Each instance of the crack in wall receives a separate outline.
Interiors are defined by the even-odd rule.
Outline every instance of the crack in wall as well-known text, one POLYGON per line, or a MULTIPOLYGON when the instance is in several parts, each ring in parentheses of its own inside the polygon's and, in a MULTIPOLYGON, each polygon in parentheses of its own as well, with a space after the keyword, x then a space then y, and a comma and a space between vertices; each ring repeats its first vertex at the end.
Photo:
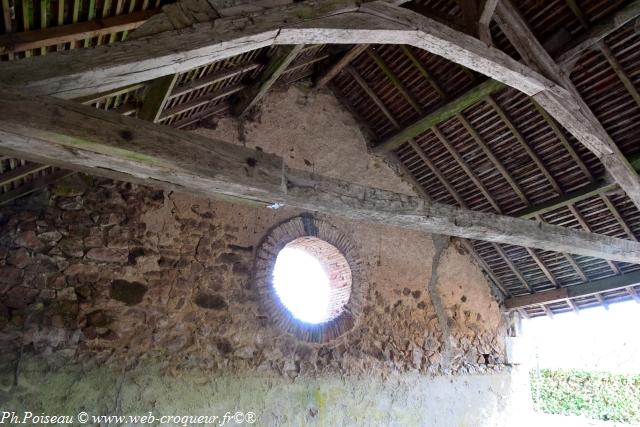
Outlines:
POLYGON ((452 349, 453 345, 447 316, 444 307, 441 296, 438 292, 437 286, 438 282, 438 268, 443 254, 449 245, 451 237, 447 236, 433 234, 432 238, 435 250, 432 263, 431 277, 427 286, 430 298, 435 310, 439 326, 442 332, 442 368, 445 370, 450 369, 452 349))

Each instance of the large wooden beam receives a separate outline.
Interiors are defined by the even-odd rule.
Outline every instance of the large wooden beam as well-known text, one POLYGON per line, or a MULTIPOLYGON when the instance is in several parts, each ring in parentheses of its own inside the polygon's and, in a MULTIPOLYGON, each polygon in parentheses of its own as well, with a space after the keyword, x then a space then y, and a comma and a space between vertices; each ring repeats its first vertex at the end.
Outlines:
POLYGON ((386 139, 375 148, 376 151, 381 152, 389 151, 393 150, 409 140, 418 136, 435 126, 455 116, 471 106, 484 99, 489 95, 498 91, 506 87, 501 83, 494 80, 488 80, 470 90, 420 119, 396 133, 386 139))
POLYGON ((577 285, 559 288, 548 291, 528 295, 512 297, 505 300, 505 308, 509 310, 561 301, 573 298, 590 296, 603 292, 624 289, 640 284, 640 272, 637 271, 625 274, 588 282, 577 285))
POLYGON ((569 78, 563 74, 559 66, 540 43, 517 10, 508 0, 500 0, 496 10, 496 20, 507 37, 527 64, 539 70, 548 78, 554 81, 556 85, 533 95, 534 100, 546 110, 581 143, 596 155, 619 186, 623 189, 638 208, 640 208, 640 178, 588 106, 583 100, 569 78))
POLYGON ((214 26, 210 22, 197 23, 188 28, 164 31, 151 36, 87 50, 77 50, 5 64, 0 71, 0 81, 7 85, 26 88, 34 95, 54 95, 64 98, 80 97, 192 69, 212 62, 271 45, 388 43, 393 44, 407 44, 430 51, 501 81, 531 95, 553 85, 542 76, 497 50, 488 47, 480 41, 414 12, 381 2, 366 3, 360 6, 356 0, 333 0, 326 2, 309 0, 284 7, 271 9, 257 15, 217 19, 214 26))
POLYGON ((80 171, 163 188, 178 189, 213 197, 220 197, 279 206, 288 206, 342 216, 356 220, 427 232, 529 247, 640 264, 640 243, 519 219, 472 211, 426 201, 420 198, 362 186, 285 167, 283 158, 240 146, 212 140, 141 120, 90 107, 74 102, 51 98, 32 97, 3 91, 0 95, 0 151, 10 155, 80 171))

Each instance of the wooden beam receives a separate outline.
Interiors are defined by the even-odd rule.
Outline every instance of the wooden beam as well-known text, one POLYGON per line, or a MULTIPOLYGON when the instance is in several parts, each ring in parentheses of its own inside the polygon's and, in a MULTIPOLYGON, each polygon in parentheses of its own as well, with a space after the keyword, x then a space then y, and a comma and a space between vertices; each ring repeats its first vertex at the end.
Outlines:
POLYGON ((139 27, 151 17, 159 13, 161 9, 150 9, 129 14, 110 17, 73 24, 52 27, 31 31, 0 34, 0 54, 20 52, 67 43, 71 43, 87 39, 135 29, 139 27))
POLYGON ((477 86, 432 112, 386 139, 375 147, 375 151, 380 152, 394 150, 410 139, 416 137, 425 132, 434 126, 443 122, 455 116, 471 106, 487 97, 487 96, 504 88, 503 84, 494 80, 488 80, 477 86))
POLYGON ((588 20, 587 18, 580 7, 576 1, 577 0, 565 0, 567 4, 574 14, 578 19, 583 27, 583 28, 588 29, 590 25, 588 20))
POLYGON ((561 301, 567 299, 597 295, 602 292, 611 291, 622 289, 640 284, 640 272, 636 271, 622 275, 614 276, 581 284, 561 288, 529 295, 512 297, 505 300, 505 307, 509 310, 561 301))
POLYGON ((508 0, 501 0, 497 8, 497 20, 503 31, 512 44, 518 51, 525 62, 531 66, 535 67, 558 85, 533 95, 534 99, 544 108, 581 143, 597 156, 608 172, 626 193, 636 206, 640 209, 640 178, 582 98, 569 78, 563 74, 559 67, 536 38, 516 9, 508 0))
POLYGON ((516 213, 515 216, 528 219, 551 212, 557 209, 565 207, 570 205, 617 189, 619 187, 615 184, 609 184, 601 182, 596 182, 583 187, 580 189, 553 199, 547 202, 529 207, 516 213))
POLYGON ((152 122, 158 122, 166 104, 178 78, 178 74, 174 74, 156 79, 150 85, 144 97, 142 107, 139 114, 139 118, 152 122))
POLYGON ((554 57, 558 64, 565 67, 572 63, 583 53, 590 48, 627 23, 640 16, 640 0, 634 0, 623 8, 600 22, 594 25, 586 32, 573 39, 565 46, 563 46, 562 51, 554 57))
POLYGON ((258 82, 248 88, 234 108, 234 112, 241 117, 246 115, 266 94, 271 87, 275 84, 278 79, 295 59, 304 47, 304 45, 280 46, 270 59, 261 76, 258 82))
POLYGON ((479 23, 479 37, 482 41, 488 45, 492 45, 492 42, 490 30, 490 24, 497 6, 498 0, 486 0, 480 16, 479 23))
POLYGON ((38 98, 2 91, 0 95, 0 152, 12 156, 132 182, 139 182, 161 188, 178 189, 213 197, 223 197, 322 212, 367 222, 383 224, 430 233, 436 233, 489 241, 640 264, 640 243, 525 220, 466 210, 437 203, 430 203, 420 198, 362 186, 285 167, 282 158, 240 146, 212 140, 196 135, 56 98, 38 98))
POLYGON ((345 54, 322 75, 315 83, 315 88, 320 88, 324 86, 329 82, 342 71, 346 67, 370 46, 367 44, 358 44, 354 46, 345 54))
POLYGON ((459 33, 429 18, 384 2, 365 3, 359 6, 355 0, 333 0, 326 2, 309 0, 280 8, 270 9, 259 15, 217 19, 214 26, 209 22, 193 24, 189 29, 169 30, 146 37, 96 48, 89 51, 76 50, 27 61, 15 61, 5 65, 0 72, 0 80, 9 86, 28 87, 32 95, 54 94, 60 97, 73 98, 120 87, 191 69, 245 52, 272 45, 324 44, 333 43, 346 44, 377 43, 408 44, 430 51, 513 86, 529 95, 534 94, 553 86, 547 79, 501 52, 489 48, 479 40, 459 33))

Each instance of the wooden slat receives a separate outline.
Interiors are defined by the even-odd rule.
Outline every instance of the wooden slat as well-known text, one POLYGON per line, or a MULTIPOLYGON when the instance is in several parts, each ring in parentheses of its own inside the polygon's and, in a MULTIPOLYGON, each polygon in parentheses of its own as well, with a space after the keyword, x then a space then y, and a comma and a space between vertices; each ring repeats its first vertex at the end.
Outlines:
POLYGON ((241 83, 233 86, 223 88, 206 94, 200 97, 191 100, 185 103, 176 105, 163 111, 160 116, 159 120, 162 121, 179 114, 210 103, 237 93, 245 89, 247 87, 241 83))
POLYGON ((196 135, 56 98, 38 98, 2 91, 0 95, 0 152, 16 157, 123 180, 217 197, 224 196, 241 200, 284 205, 347 217, 351 219, 400 227, 428 233, 436 233, 560 252, 640 264, 640 243, 519 219, 461 209, 383 190, 370 188, 302 171, 284 168, 282 158, 244 147, 212 140, 196 135))
POLYGON ((24 178, 30 175, 46 169, 50 167, 50 166, 38 164, 31 164, 29 165, 21 166, 6 172, 0 173, 0 186, 3 186, 24 178))
POLYGON ((80 23, 51 27, 45 29, 14 33, 0 34, 0 54, 19 52, 83 40, 91 38, 137 28, 152 16, 160 12, 158 10, 148 10, 120 16, 108 17, 80 23))
POLYGON ((213 85, 220 82, 254 70, 260 67, 260 63, 253 63, 241 65, 228 69, 221 70, 200 78, 190 81, 189 82, 174 88, 169 97, 169 99, 185 95, 194 91, 200 89, 213 85))
POLYGON ((0 194, 0 206, 39 190, 56 181, 74 173, 66 170, 57 170, 44 176, 33 179, 10 191, 0 194))

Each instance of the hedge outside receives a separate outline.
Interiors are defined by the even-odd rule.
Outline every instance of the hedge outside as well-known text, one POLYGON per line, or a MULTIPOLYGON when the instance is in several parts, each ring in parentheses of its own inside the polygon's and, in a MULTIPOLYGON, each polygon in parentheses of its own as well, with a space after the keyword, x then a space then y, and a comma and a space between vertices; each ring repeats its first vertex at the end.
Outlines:
POLYGON ((538 381, 535 369, 530 372, 532 394, 535 406, 540 411, 552 414, 579 415, 594 419, 627 423, 640 423, 640 375, 627 375, 575 370, 558 370, 542 369, 540 373, 540 391, 539 402, 537 393, 538 381))

